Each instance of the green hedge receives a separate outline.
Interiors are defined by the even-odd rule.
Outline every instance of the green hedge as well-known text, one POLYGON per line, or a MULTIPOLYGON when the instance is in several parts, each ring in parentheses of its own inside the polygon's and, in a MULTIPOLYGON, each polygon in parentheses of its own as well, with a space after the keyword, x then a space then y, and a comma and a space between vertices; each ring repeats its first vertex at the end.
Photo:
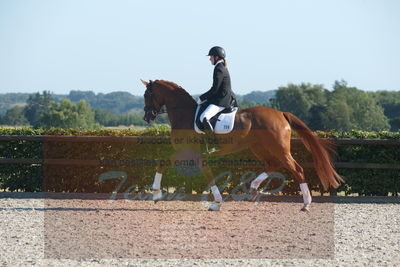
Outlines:
MULTIPOLYGON (((154 163, 167 159, 169 154, 173 151, 172 145, 167 143, 157 144, 135 144, 131 142, 79 142, 75 143, 61 142, 47 143, 44 150, 42 142, 32 141, 0 141, 0 158, 63 159, 90 160, 103 160, 110 163, 122 159, 129 166, 70 166, 48 165, 0 164, 0 188, 6 190, 68 192, 111 192, 120 184, 121 179, 109 179, 102 182, 98 180, 102 174, 112 171, 122 171, 127 173, 127 179, 118 192, 129 192, 145 190, 151 186, 155 171, 154 163)), ((397 195, 400 190, 400 183, 399 170, 353 169, 338 169, 339 173, 345 177, 346 181, 337 191, 348 194, 357 193, 361 195, 385 195, 389 193, 397 195)), ((102 136, 139 136, 168 137, 171 131, 166 127, 159 127, 142 130, 79 130, 71 129, 67 130, 55 129, 48 130, 25 128, 10 128, 0 127, 0 135, 47 135, 102 136)), ((344 162, 360 162, 400 164, 400 150, 398 146, 359 145, 337 146, 337 161, 344 162)), ((171 190, 183 187, 189 192, 193 191, 201 193, 207 186, 202 174, 196 172, 196 168, 188 167, 176 168, 170 167, 164 174, 162 184, 165 190, 171 190)), ((228 193, 234 191, 239 192, 244 191, 248 188, 250 179, 262 171, 262 166, 226 165, 216 164, 210 167, 215 175, 221 174, 227 171, 231 171, 230 180, 225 189, 228 193)), ((320 137, 327 138, 386 139, 400 139, 400 132, 369 132, 353 131, 344 133, 338 132, 316 132, 320 137)), ((215 163, 256 160, 248 150, 230 155, 206 159, 215 163)), ((288 172, 282 170, 283 174, 287 179, 281 193, 290 195, 299 194, 299 187, 288 172)), ((300 162, 312 162, 310 155, 300 143, 291 147, 294 158, 300 162)), ((320 183, 313 169, 305 167, 306 177, 313 191, 322 191, 320 183)), ((270 190, 279 187, 281 179, 273 179, 266 189, 270 190)), ((217 183, 220 185, 226 183, 226 175, 217 183)))
MULTIPOLYGON (((400 169, 338 169, 338 172, 346 178, 346 184, 342 185, 338 190, 350 194, 357 193, 366 196, 385 196, 389 194, 396 195, 400 192, 400 169)), ((400 147, 391 145, 347 145, 337 147, 337 161, 342 162, 368 163, 372 163, 400 165, 400 147)), ((373 139, 400 139, 400 131, 396 132, 386 132, 388 131, 376 132, 351 131, 351 132, 325 132, 318 133, 320 137, 327 138, 373 139)))

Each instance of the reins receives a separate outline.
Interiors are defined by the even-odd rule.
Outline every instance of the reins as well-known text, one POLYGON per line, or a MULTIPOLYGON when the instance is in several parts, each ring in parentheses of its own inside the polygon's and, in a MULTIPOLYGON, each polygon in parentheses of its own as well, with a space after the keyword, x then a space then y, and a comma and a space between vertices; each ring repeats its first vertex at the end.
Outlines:
MULTIPOLYGON (((159 111, 155 110, 154 107, 146 107, 145 105, 145 110, 148 109, 153 109, 152 111, 153 115, 168 113, 168 111, 165 105, 164 105, 162 106, 161 106, 159 111)), ((156 98, 155 94, 153 93, 152 88, 153 81, 150 80, 149 84, 147 86, 148 91, 153 100, 158 104, 159 103, 156 98)), ((167 108, 171 110, 177 109, 181 109, 192 108, 192 106, 174 106, 176 107, 173 107, 167 108)))

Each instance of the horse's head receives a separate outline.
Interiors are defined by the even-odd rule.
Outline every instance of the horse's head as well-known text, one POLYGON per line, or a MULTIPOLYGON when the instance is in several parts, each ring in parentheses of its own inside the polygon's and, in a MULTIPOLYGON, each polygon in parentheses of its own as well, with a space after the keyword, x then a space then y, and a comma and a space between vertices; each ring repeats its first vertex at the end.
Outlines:
POLYGON ((164 104, 164 97, 161 95, 160 88, 157 87, 157 83, 150 80, 149 82, 148 82, 141 80, 142 82, 146 87, 146 89, 144 95, 144 100, 145 104, 144 111, 145 113, 143 119, 148 123, 155 120, 155 119, 160 112, 161 108, 164 104))
POLYGON ((176 112, 180 113, 185 111, 195 112, 194 111, 197 106, 196 101, 180 86, 175 83, 168 81, 162 80, 150 81, 148 82, 141 80, 144 85, 146 86, 146 90, 144 96, 145 106, 144 108, 145 114, 143 118, 146 122, 150 123, 152 121, 156 118, 158 114, 168 112, 160 109, 165 105, 166 110, 173 112, 167 116, 169 117, 174 115, 172 113, 176 112))

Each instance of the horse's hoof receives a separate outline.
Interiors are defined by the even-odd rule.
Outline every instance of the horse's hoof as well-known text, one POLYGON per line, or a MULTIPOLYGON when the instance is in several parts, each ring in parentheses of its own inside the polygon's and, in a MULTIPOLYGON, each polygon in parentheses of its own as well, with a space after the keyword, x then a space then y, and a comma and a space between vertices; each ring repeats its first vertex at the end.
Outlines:
POLYGON ((152 192, 153 196, 153 200, 155 204, 159 201, 161 200, 162 196, 162 191, 160 190, 155 190, 152 192))
POLYGON ((217 202, 214 202, 208 206, 208 211, 219 211, 221 206, 221 203, 217 202))
POLYGON ((250 195, 250 201, 252 202, 256 201, 256 200, 258 196, 258 191, 256 189, 252 188, 250 188, 250 193, 249 191, 250 195))
POLYGON ((301 210, 301 211, 308 212, 310 211, 310 204, 305 204, 301 210))

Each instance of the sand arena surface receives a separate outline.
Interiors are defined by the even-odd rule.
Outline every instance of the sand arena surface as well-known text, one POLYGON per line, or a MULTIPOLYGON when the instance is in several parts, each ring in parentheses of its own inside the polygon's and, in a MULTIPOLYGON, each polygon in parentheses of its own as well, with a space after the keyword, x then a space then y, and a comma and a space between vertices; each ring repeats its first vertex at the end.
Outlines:
POLYGON ((44 199, 38 194, 10 194, 2 193, 0 197, 0 242, 2 246, 0 261, 0 266, 98 266, 173 265, 177 264, 186 266, 201 265, 230 265, 311 266, 388 265, 395 266, 400 264, 400 203, 335 203, 329 202, 313 203, 311 213, 300 212, 301 203, 290 201, 274 201, 255 203, 231 201, 224 203, 220 212, 208 212, 200 201, 165 201, 154 204, 150 201, 128 201, 121 199, 113 201, 92 198, 44 199))

